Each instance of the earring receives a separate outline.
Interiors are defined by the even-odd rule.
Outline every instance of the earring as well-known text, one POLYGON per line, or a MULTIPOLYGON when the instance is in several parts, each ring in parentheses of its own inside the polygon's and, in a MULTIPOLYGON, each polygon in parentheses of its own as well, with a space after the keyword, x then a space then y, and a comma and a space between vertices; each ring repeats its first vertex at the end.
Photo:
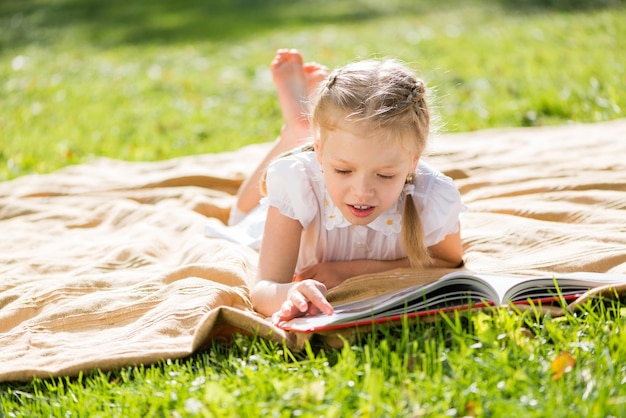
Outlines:
POLYGON ((408 174, 405 181, 405 184, 413 184, 414 180, 414 176, 412 172, 411 174, 408 174))

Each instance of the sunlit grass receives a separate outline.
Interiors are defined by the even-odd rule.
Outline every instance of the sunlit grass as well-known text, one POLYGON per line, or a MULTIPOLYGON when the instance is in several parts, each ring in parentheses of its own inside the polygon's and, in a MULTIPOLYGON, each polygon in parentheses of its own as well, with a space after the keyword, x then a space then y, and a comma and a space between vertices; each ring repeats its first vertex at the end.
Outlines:
POLYGON ((566 416, 622 416, 626 410, 626 367, 623 363, 625 342, 620 330, 625 324, 618 305, 608 305, 559 319, 502 311, 470 315, 461 313, 450 319, 431 324, 410 324, 365 334, 338 351, 316 344, 301 353, 292 353, 278 344, 241 337, 228 347, 216 345, 188 359, 164 362, 158 365, 126 368, 113 373, 96 371, 71 378, 39 380, 23 385, 5 385, 1 399, 6 416, 313 416, 340 417, 357 415, 370 416, 491 416, 523 417, 566 416), (574 365, 558 370, 558 359, 565 355, 574 365))
POLYGON ((184 155, 235 149, 247 143, 271 140, 277 133, 281 122, 267 65, 277 47, 301 48, 306 58, 336 66, 355 59, 386 55, 400 58, 412 64, 433 88, 444 131, 463 131, 506 126, 520 126, 602 121, 622 117, 626 96, 620 93, 626 83, 624 65, 626 29, 624 8, 571 13, 550 11, 534 12, 504 8, 497 1, 446 2, 434 10, 419 2, 362 3, 368 6, 359 13, 342 1, 329 11, 310 2, 270 2, 271 7, 242 1, 238 7, 219 2, 215 9, 189 0, 177 9, 160 2, 143 5, 119 1, 106 5, 61 8, 64 2, 38 1, 39 6, 0 6, 0 81, 0 133, 0 180, 34 172, 46 172, 99 155, 131 160, 154 160, 184 155), (219 19, 220 14, 233 17, 239 11, 239 19, 219 19))

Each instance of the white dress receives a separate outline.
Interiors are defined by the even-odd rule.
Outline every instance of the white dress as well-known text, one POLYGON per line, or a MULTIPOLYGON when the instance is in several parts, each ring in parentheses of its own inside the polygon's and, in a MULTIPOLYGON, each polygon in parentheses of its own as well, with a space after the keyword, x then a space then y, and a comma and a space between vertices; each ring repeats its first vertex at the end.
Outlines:
MULTIPOLYGON (((360 226, 350 224, 332 202, 326 189, 320 166, 313 152, 300 152, 274 161, 269 165, 266 178, 267 194, 258 207, 243 217, 234 211, 231 217, 232 226, 220 228, 213 225, 207 227, 207 234, 237 241, 258 249, 262 237, 267 208, 273 206, 286 216, 299 221, 303 228, 296 273, 319 262, 355 260, 360 259, 393 260, 408 256, 402 247, 400 235, 404 194, 399 197, 398 202, 368 225, 360 226)), ((422 221, 427 247, 442 242, 446 235, 457 232, 459 217, 465 209, 460 194, 450 178, 431 167, 421 160, 414 175, 415 190, 412 196, 422 221)))

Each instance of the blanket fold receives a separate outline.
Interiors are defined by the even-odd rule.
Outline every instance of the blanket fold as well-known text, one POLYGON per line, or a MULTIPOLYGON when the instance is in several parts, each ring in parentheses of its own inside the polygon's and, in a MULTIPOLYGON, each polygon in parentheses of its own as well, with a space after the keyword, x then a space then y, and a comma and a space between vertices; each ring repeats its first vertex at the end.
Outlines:
MULTIPOLYGON (((246 247, 202 234, 207 222, 226 222, 239 184, 267 151, 269 144, 260 144, 225 153, 191 156, 156 162, 126 162, 102 158, 44 175, 29 175, 0 184, 0 381, 28 381, 34 377, 69 376, 94 368, 109 370, 129 365, 154 363, 164 359, 188 356, 217 339, 227 341, 236 333, 253 334, 297 348, 309 337, 284 332, 253 311, 249 298, 248 284, 256 272, 258 253, 246 247)), ((538 128, 504 129, 445 135, 433 139, 428 161, 455 179, 469 210, 461 220, 467 265, 471 270, 527 274, 581 271, 626 273, 626 119, 606 123, 538 128)), ((377 275, 355 277, 329 292, 331 302, 338 303, 437 278, 444 271, 432 270, 424 272, 394 271, 384 277, 377 275)))

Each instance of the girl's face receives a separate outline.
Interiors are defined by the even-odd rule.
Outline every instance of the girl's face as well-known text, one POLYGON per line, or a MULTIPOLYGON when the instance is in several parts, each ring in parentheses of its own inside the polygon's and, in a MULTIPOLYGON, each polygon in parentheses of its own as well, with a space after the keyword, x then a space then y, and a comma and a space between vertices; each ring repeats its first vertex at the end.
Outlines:
POLYGON ((420 155, 411 154, 404 147, 385 138, 366 134, 365 130, 355 129, 344 123, 327 132, 323 148, 317 139, 315 143, 316 156, 322 168, 327 189, 333 202, 347 220, 354 225, 366 225, 372 222, 386 210, 396 203, 405 183, 407 175, 414 172, 420 155))

